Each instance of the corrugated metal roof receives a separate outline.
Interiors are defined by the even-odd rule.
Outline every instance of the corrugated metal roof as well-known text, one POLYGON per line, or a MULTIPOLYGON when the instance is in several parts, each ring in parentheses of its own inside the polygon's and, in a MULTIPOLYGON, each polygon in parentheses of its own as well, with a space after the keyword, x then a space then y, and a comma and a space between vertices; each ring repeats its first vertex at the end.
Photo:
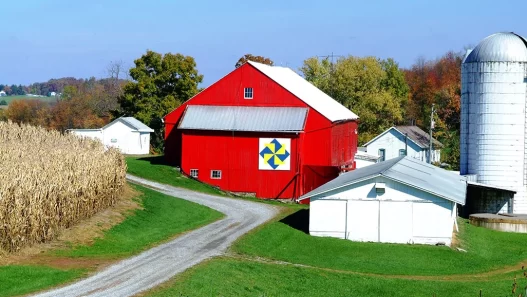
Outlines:
POLYGON ((448 171, 409 157, 400 157, 392 159, 355 170, 341 175, 335 179, 308 193, 302 196, 299 200, 320 196, 328 192, 379 176, 393 180, 457 203, 463 205, 465 205, 467 182, 464 177, 455 175, 448 171))
MULTIPOLYGON (((424 131, 417 126, 396 126, 395 128, 404 135, 405 134, 407 133, 409 138, 423 148, 428 148, 429 146, 429 134, 424 131)), ((438 141, 432 137, 433 146, 436 148, 441 148, 444 146, 438 141)))
POLYGON ((320 90, 288 67, 272 66, 249 61, 250 64, 270 78, 279 84, 308 105, 333 122, 345 120, 351 120, 358 119, 357 115, 320 90))
MULTIPOLYGON (((388 132, 393 129, 399 133, 404 136, 406 132, 409 140, 413 142, 420 147, 426 149, 429 147, 429 134, 424 131, 416 126, 397 126, 395 127, 391 127, 375 137, 371 140, 364 144, 365 147, 376 140, 380 137, 388 132)), ((434 138, 432 138, 434 148, 441 148, 444 146, 434 138)))
POLYGON ((145 124, 133 117, 120 117, 122 118, 118 118, 128 124, 134 128, 138 131, 143 132, 154 132, 154 130, 147 126, 145 124))
POLYGON ((468 180, 467 182, 469 186, 479 187, 483 188, 501 190, 499 191, 504 191, 508 192, 517 193, 517 191, 509 188, 502 187, 486 184, 476 182, 468 180))
POLYGON ((264 132, 298 132, 303 131, 308 109, 297 107, 257 107, 235 106, 222 106, 188 105, 182 120, 178 128, 183 129, 208 130, 235 131, 264 132))
POLYGON ((527 41, 522 37, 512 32, 505 32, 501 33, 497 33, 489 36, 482 40, 470 53, 465 59, 464 63, 483 62, 527 62, 527 41))
POLYGON ((367 152, 361 151, 357 151, 357 152, 355 155, 355 159, 364 160, 368 160, 375 161, 379 160, 380 156, 366 153, 367 152))

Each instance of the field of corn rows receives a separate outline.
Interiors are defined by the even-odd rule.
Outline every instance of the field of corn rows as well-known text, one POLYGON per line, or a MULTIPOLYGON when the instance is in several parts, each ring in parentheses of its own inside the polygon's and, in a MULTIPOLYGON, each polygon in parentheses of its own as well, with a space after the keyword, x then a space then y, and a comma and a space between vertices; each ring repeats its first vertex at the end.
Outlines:
POLYGON ((119 198, 125 184, 126 166, 124 158, 116 149, 105 150, 101 143, 87 139, 82 139, 70 134, 64 135, 56 131, 48 131, 42 128, 5 122, 0 122, 0 250, 12 252, 32 243, 44 242, 55 238, 61 230, 110 206, 119 198))

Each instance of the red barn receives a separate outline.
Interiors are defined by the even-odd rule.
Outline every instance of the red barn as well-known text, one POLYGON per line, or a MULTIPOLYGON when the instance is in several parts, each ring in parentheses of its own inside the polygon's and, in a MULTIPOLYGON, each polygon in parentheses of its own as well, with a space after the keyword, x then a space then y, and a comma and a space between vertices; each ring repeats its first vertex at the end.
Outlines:
POLYGON ((357 115, 315 87, 289 68, 265 65, 260 63, 248 62, 230 73, 186 102, 178 108, 165 116, 165 158, 172 164, 181 167, 182 172, 227 191, 254 194, 260 198, 296 198, 337 177, 342 168, 354 167, 354 156, 357 150, 357 115))

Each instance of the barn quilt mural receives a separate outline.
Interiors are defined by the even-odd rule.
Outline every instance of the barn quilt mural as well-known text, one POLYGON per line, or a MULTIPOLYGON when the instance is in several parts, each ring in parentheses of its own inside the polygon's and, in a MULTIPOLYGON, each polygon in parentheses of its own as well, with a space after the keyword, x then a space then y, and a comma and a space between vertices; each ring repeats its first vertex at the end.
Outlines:
POLYGON ((259 170, 290 170, 290 150, 291 140, 286 138, 259 138, 259 170))

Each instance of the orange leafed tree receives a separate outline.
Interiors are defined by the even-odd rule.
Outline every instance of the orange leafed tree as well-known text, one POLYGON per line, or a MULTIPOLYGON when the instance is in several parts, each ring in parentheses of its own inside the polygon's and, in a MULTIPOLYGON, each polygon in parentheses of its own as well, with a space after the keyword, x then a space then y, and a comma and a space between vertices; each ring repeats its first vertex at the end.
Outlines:
POLYGON ((273 66, 274 62, 270 59, 262 56, 255 56, 251 54, 245 54, 244 56, 239 59, 235 65, 235 68, 237 68, 241 66, 245 63, 249 61, 257 62, 260 63, 268 65, 273 66))
POLYGON ((462 55, 454 52, 449 52, 437 60, 427 61, 423 59, 419 59, 410 69, 405 71, 405 77, 410 89, 410 96, 406 111, 407 118, 415 121, 417 125, 422 127, 425 131, 429 131, 431 107, 434 103, 436 112, 435 123, 434 136, 446 146, 442 155, 445 162, 449 164, 455 169, 459 167, 459 137, 461 85, 461 69, 462 55))

